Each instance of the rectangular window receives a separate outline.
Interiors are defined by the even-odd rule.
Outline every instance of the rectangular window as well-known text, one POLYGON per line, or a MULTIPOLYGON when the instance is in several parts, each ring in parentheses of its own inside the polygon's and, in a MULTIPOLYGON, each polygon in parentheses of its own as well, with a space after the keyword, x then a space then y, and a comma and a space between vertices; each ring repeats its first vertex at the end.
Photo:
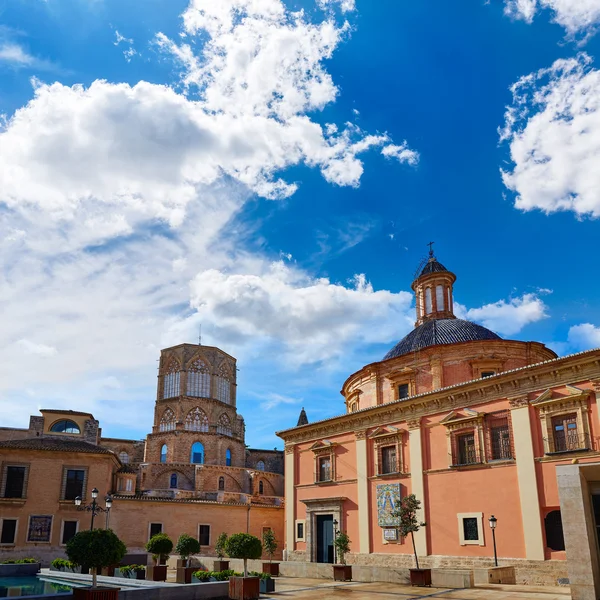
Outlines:
POLYGON ((64 494, 64 500, 75 500, 76 497, 84 498, 83 489, 84 491, 85 469, 67 469, 66 472, 64 494))
POLYGON ((490 427, 491 447, 491 459, 493 460, 512 459, 512 454, 510 438, 510 432, 508 422, 504 424, 496 424, 490 427))
POLYGON ((198 539, 201 546, 210 546, 210 525, 199 525, 199 532, 198 539))
POLYGON ((479 541, 478 523, 478 519, 474 517, 467 517, 463 519, 463 533, 464 541, 479 541))
POLYGON ((397 459, 396 446, 386 446, 381 449, 381 467, 380 474, 395 473, 398 471, 397 464, 397 459))
POLYGON ((63 528, 62 535, 61 544, 65 545, 70 540, 74 537, 77 532, 78 525, 78 521, 63 521, 63 528))
POLYGON ((481 373, 481 378, 485 378, 493 376, 496 374, 494 371, 484 371, 482 372, 481 373))
POLYGON ((405 383, 403 384, 398 385, 398 398, 400 399, 404 399, 409 397, 409 383, 405 383))
POLYGON ((458 464, 462 465, 478 463, 477 458, 475 444, 475 437, 474 433, 469 433, 458 436, 457 442, 458 444, 458 464))
POLYGON ((26 466, 6 466, 6 473, 4 497, 7 498, 20 498, 24 497, 24 492, 26 472, 26 466))
POLYGON ((305 524, 304 521, 297 521, 296 524, 296 540, 299 541, 303 541, 304 539, 304 528, 305 524))
POLYGON ((587 445, 579 434, 577 426, 577 417, 576 413, 572 413, 555 417, 552 419, 553 439, 553 447, 550 452, 563 452, 585 448, 587 445))
POLYGON ((14 544, 15 542, 17 523, 17 519, 2 519, 1 524, 0 540, 0 544, 14 544))
POLYGON ((155 535, 162 533, 162 524, 160 523, 150 523, 149 536, 149 538, 151 538, 155 535))
POLYGON ((331 480, 331 457, 327 456, 325 457, 320 457, 318 460, 318 481, 322 482, 331 480))

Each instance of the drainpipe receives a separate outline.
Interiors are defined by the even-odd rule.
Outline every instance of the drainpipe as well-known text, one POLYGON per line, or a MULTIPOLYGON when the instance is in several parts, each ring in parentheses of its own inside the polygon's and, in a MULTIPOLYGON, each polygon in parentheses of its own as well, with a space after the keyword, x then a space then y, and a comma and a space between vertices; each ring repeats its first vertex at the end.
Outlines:
POLYGON ((247 513, 247 529, 246 533, 249 533, 250 514, 251 505, 249 503, 247 513))

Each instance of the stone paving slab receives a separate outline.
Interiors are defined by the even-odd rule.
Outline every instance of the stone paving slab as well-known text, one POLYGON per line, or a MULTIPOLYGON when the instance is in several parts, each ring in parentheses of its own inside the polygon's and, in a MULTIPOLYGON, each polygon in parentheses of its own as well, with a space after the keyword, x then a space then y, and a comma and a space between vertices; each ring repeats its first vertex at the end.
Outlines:
POLYGON ((276 578, 276 592, 260 598, 311 600, 390 600, 394 598, 400 600, 570 600, 571 596, 569 588, 510 585, 478 586, 474 588, 465 589, 420 588, 403 585, 378 582, 371 583, 353 582, 335 582, 319 579, 281 578, 276 578))

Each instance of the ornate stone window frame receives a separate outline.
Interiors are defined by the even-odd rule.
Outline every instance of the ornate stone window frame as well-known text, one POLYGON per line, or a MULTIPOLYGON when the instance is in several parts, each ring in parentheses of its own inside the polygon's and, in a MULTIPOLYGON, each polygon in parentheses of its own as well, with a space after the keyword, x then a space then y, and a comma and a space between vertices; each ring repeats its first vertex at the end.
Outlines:
POLYGON ((343 521, 344 512, 343 507, 346 497, 332 497, 330 498, 309 499, 299 500, 306 505, 305 534, 306 551, 310 562, 316 562, 317 550, 316 527, 317 515, 332 515, 334 520, 338 521, 338 529, 345 532, 345 524, 343 521))
POLYGON ((352 391, 346 398, 347 412, 355 412, 360 409, 360 396, 363 392, 359 389, 352 391))
POLYGON ((398 389, 400 385, 407 384, 409 392, 408 397, 414 396, 416 393, 416 370, 405 366, 405 368, 387 374, 386 377, 390 384, 394 401, 400 400, 398 389))
POLYGON ((339 444, 326 440, 316 442, 310 448, 314 456, 314 484, 330 484, 336 481, 335 447, 339 444), (330 479, 321 481, 319 478, 319 465, 320 459, 326 457, 330 457, 330 464, 331 474, 330 479))
POLYGON ((306 540, 306 519, 296 519, 295 522, 294 534, 296 543, 297 542, 305 542, 306 540), (302 536, 298 536, 298 526, 302 524, 302 536))
POLYGON ((374 474, 378 477, 383 477, 396 475, 404 473, 403 446, 403 436, 404 430, 391 426, 379 427, 374 430, 367 436, 372 442, 374 461, 374 474), (381 473, 382 463, 382 448, 390 446, 395 446, 396 452, 397 470, 389 473, 381 473))
POLYGON ((470 361, 471 366, 472 370, 472 375, 473 379, 479 379, 482 377, 482 373, 485 372, 493 371, 495 375, 500 374, 503 370, 503 361, 501 360, 478 359, 470 361))
POLYGON ((474 545, 485 546, 483 520, 483 512, 472 512, 468 513, 457 513, 458 524, 459 542, 461 546, 470 545, 474 545), (464 520, 468 518, 473 518, 477 519, 478 536, 478 540, 466 540, 464 536, 464 520))
POLYGON ((472 409, 465 408, 463 416, 454 410, 439 422, 446 427, 447 444, 450 468, 461 468, 481 465, 486 462, 484 431, 484 421, 485 413, 481 413, 472 409), (457 445, 459 436, 474 432, 475 448, 477 461, 473 463, 464 464, 458 464, 457 460, 457 454, 458 450, 457 445))
POLYGON ((554 433, 552 423, 552 418, 572 413, 576 413, 577 427, 579 435, 584 435, 587 442, 587 447, 580 450, 593 449, 590 435, 589 414, 589 401, 590 391, 568 385, 565 386, 569 396, 552 397, 552 388, 548 389, 535 399, 531 401, 531 405, 537 409, 540 420, 545 454, 554 454, 549 441, 553 439, 554 433))

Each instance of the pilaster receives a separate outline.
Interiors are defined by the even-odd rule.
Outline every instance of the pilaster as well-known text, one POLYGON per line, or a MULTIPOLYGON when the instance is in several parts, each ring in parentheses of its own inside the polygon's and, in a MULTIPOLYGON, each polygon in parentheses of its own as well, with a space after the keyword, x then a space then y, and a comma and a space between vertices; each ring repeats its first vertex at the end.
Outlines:
POLYGON ((290 445, 286 444, 285 448, 284 471, 285 521, 285 547, 288 553, 295 549, 295 445, 290 445))
POLYGON ((369 488, 367 447, 366 430, 360 430, 355 432, 356 440, 356 460, 357 482, 358 515, 359 537, 359 553, 368 554, 371 552, 370 543, 370 538, 371 522, 369 512, 369 488))
MULTIPOLYGON (((409 432, 409 449, 410 461, 411 483, 411 491, 421 503, 422 507, 418 516, 419 521, 426 521, 425 516, 425 509, 426 501, 424 488, 422 439, 420 419, 416 419, 407 421, 409 432)), ((427 540, 425 528, 421 528, 414 536, 417 554, 421 556, 428 555, 427 540)))
POLYGON ((529 402, 527 396, 522 397, 510 399, 511 415, 517 472, 523 531, 526 555, 527 560, 545 560, 541 515, 533 446, 529 402))

